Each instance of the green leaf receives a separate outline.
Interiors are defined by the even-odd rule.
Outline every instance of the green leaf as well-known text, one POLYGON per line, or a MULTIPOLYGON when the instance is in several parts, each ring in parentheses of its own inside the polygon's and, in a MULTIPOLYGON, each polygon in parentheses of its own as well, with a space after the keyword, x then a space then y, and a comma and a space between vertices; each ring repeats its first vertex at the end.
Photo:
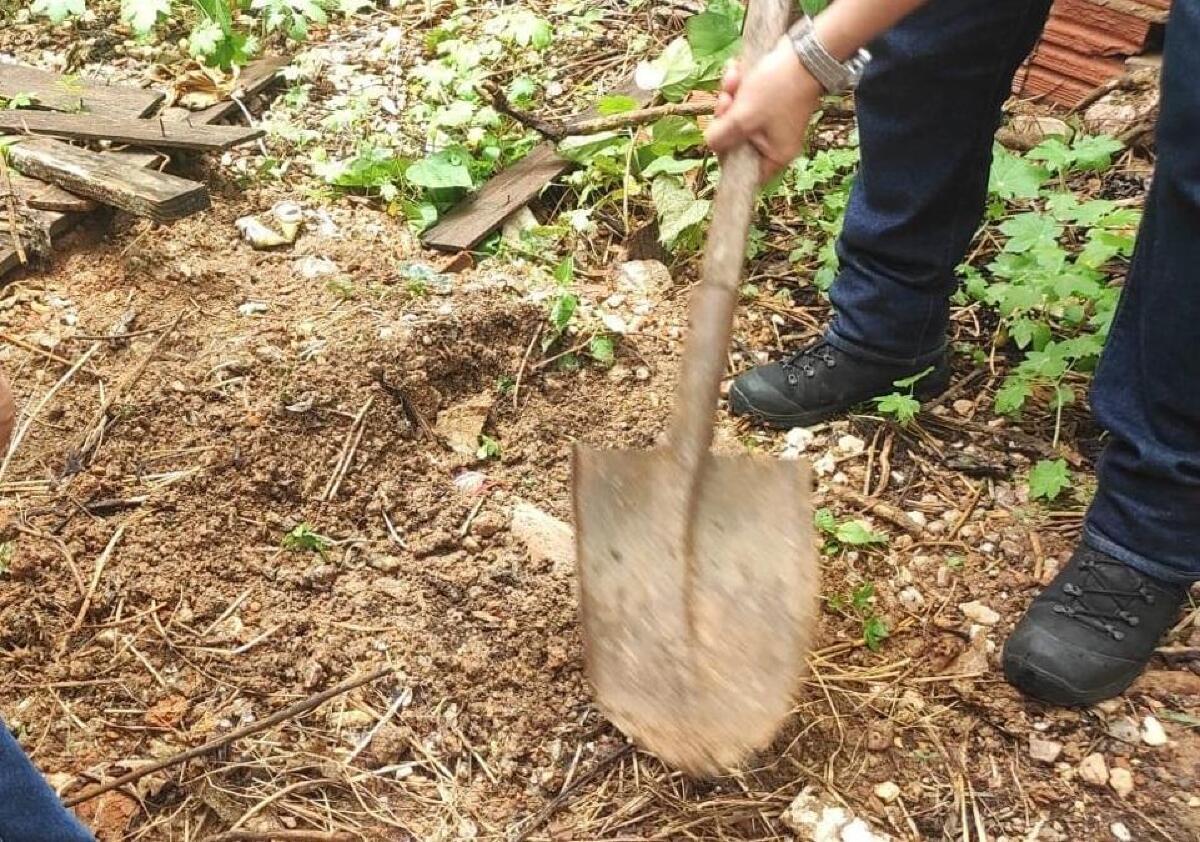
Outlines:
POLYGON ((641 171, 641 176, 648 180, 658 175, 665 174, 677 175, 693 170, 701 166, 702 162, 697 159, 678 159, 671 155, 663 155, 654 159, 646 168, 641 171))
POLYGON ((837 524, 833 511, 826 507, 818 508, 814 513, 814 524, 816 529, 821 532, 832 535, 836 532, 837 524))
POLYGON ((1042 185, 1050 175, 1045 169, 1015 155, 1003 147, 998 145, 994 149, 993 159, 989 181, 989 192, 1005 200, 1036 198, 1042 185))
POLYGON ((597 106, 598 113, 602 115, 612 115, 632 111, 638 109, 638 101, 630 96, 622 94, 611 94, 601 98, 597 106))
POLYGON ((150 33, 159 20, 168 17, 171 11, 171 0, 121 0, 121 20, 129 25, 136 35, 144 36, 150 33))
POLYGON ((1123 150, 1125 146, 1119 141, 1109 136, 1078 136, 1072 146, 1073 161, 1075 168, 1085 171, 1101 171, 1111 167, 1113 155, 1123 150))
POLYGON ((690 45, 685 38, 678 38, 668 44, 661 55, 650 64, 660 78, 659 89, 668 100, 679 101, 691 87, 683 84, 697 69, 690 45))
POLYGON ((851 604, 853 608, 861 612, 866 611, 875 595, 875 587, 873 582, 865 582, 853 591, 851 595, 851 604))
POLYGON ((410 165, 404 173, 408 182, 416 186, 431 189, 458 188, 471 188, 473 184, 470 172, 465 160, 465 155, 455 150, 445 150, 425 158, 410 165))
POLYGON ((52 23, 57 24, 62 22, 71 17, 77 17, 83 15, 86 10, 85 0, 34 0, 30 7, 31 14, 48 17, 52 23))
POLYGON ((556 265, 553 271, 553 277, 559 284, 564 286, 569 284, 574 279, 574 259, 572 255, 568 255, 556 265))
POLYGON ((859 520, 851 520, 840 524, 836 529, 834 536, 839 542, 846 545, 861 546, 887 543, 886 535, 871 530, 867 524, 859 520))
POLYGON ((502 452, 500 443, 493 438, 481 433, 478 438, 479 444, 476 454, 477 458, 481 460, 495 458, 499 458, 502 452))
POLYGON ((670 176, 663 175, 655 179, 651 186, 651 195, 658 214, 660 226, 660 241, 669 248, 687 231, 703 222, 707 217, 711 203, 707 200, 697 199, 691 191, 676 179, 670 176))
POLYGON ((688 18, 685 26, 687 37, 693 56, 698 59, 710 57, 728 50, 741 38, 741 32, 736 22, 725 15, 712 12, 705 12, 688 18))
POLYGON ((673 115, 662 118, 653 124, 651 128, 652 144, 660 154, 670 151, 678 151, 702 145, 704 141, 703 135, 694 119, 673 115))
POLYGON ((282 538, 282 546, 286 549, 292 551, 301 551, 314 552, 324 558, 331 543, 328 538, 314 531, 308 523, 300 523, 282 538))
POLYGON ((893 417, 902 424, 908 424, 914 419, 920 409, 920 403, 912 395, 894 392, 874 399, 879 411, 893 417))
POLYGON ((1071 484, 1070 475, 1066 461, 1062 459, 1056 460, 1040 460, 1031 471, 1029 477, 1029 495, 1031 500, 1038 499, 1053 501, 1071 484))
POLYGON ((1159 715, 1164 719, 1191 728, 1200 728, 1200 718, 1190 714, 1165 709, 1160 711, 1159 715))
POLYGON ((934 366, 930 366, 921 371, 909 377, 894 381, 893 385, 899 389, 910 389, 927 376, 934 370, 934 366))
POLYGON ((1062 226, 1047 215, 1035 212, 1028 212, 1019 214, 1007 220, 999 226, 1000 231, 1009 238, 1004 247, 1005 251, 1016 253, 1026 252, 1041 246, 1056 246, 1058 238, 1062 233, 1062 226))
POLYGON ((614 361, 615 356, 614 343, 611 337, 604 335, 597 335, 590 340, 588 347, 588 353, 595 361, 603 366, 610 366, 614 361))
POLYGON ((587 136, 573 136, 565 138, 558 144, 558 151, 561 156, 576 163, 587 165, 603 153, 609 153, 619 146, 627 146, 628 138, 624 135, 614 132, 602 132, 587 136))
POLYGON ((1069 169, 1075 158, 1074 153, 1070 147, 1059 137, 1050 137, 1045 140, 1029 151, 1027 158, 1044 162, 1048 170, 1053 173, 1062 172, 1069 169))
POLYGON ((534 80, 526 76, 514 78, 510 84, 507 91, 507 97, 512 101, 518 103, 526 103, 532 100, 534 94, 536 93, 538 85, 534 80))
POLYGON ((527 10, 521 10, 512 14, 508 19, 506 28, 502 33, 502 37, 523 47, 532 47, 537 50, 545 50, 553 41, 553 29, 547 20, 527 10))
POLYGON ((882 643, 890 634, 885 621, 877 616, 873 615, 863 620, 862 631, 865 644, 872 651, 879 651, 882 643))
POLYGON ((1009 376, 997 393, 995 399, 995 408, 998 413, 1011 416, 1019 413, 1024 406, 1026 400, 1031 396, 1032 392, 1030 385, 1025 379, 1009 376))
POLYGON ((568 326, 578 306, 578 299, 576 295, 569 293, 563 293, 555 298, 551 308, 549 319, 556 333, 560 335, 568 326))

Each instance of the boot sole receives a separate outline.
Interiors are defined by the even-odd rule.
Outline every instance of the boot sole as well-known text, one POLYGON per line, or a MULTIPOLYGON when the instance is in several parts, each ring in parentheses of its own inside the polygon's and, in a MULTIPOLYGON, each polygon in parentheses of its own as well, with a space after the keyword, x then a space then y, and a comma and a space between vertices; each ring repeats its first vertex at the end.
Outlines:
MULTIPOLYGON (((839 407, 832 407, 795 413, 773 414, 759 410, 740 392, 735 384, 730 389, 728 399, 730 412, 734 415, 747 418, 775 429, 790 429, 796 427, 809 427, 850 412, 855 406, 859 406, 866 402, 839 407)), ((933 400, 945 393, 950 384, 951 372, 947 371, 944 378, 927 385, 923 389, 918 386, 914 396, 923 404, 933 400)), ((930 376, 937 376, 936 372, 930 376)))

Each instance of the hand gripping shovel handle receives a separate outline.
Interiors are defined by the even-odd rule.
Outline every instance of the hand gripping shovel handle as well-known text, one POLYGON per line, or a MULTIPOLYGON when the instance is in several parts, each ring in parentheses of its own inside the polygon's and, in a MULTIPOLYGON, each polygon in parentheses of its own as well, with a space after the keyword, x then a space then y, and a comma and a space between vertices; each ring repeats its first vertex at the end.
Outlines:
MULTIPOLYGON (((669 441, 684 467, 695 468, 706 458, 712 442, 714 419, 739 293, 739 285, 760 176, 760 155, 748 142, 724 156, 703 262, 701 281, 692 294, 689 313, 689 329, 679 377, 675 410, 669 441)), ((751 0, 745 21, 741 59, 744 74, 774 47, 786 28, 789 11, 789 0, 751 0)))

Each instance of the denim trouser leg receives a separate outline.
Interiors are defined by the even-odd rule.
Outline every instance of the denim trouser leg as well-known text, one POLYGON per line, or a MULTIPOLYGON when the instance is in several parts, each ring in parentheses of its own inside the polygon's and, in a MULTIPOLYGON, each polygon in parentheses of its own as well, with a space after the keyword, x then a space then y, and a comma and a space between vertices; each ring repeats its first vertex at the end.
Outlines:
POLYGON ((0 722, 0 842, 93 842, 93 837, 73 815, 65 808, 4 725, 0 722))
POLYGON ((944 347, 949 308, 948 299, 956 287, 955 268, 963 258, 985 206, 993 137, 1016 70, 1035 42, 1048 14, 1049 0, 932 0, 872 45, 873 59, 855 97, 863 162, 853 188, 838 249, 841 269, 830 293, 836 316, 827 339, 842 350, 866 358, 918 363, 944 347))
POLYGON ((1111 436, 1098 465, 1099 488, 1086 522, 1085 541, 1147 573, 1176 582, 1200 581, 1200 47, 1200 0, 1175 0, 1167 28, 1155 176, 1119 309, 1095 381, 1092 396, 1094 415, 1111 436))

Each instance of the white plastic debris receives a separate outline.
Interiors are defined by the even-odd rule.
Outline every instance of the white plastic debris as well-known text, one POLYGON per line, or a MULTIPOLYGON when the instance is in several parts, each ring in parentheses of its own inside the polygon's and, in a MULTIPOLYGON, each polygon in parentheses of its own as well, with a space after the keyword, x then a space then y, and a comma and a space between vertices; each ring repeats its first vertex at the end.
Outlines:
POLYGON ((267 249, 290 244, 290 240, 280 233, 271 229, 255 216, 245 216, 235 220, 235 226, 244 240, 248 242, 253 248, 260 250, 267 249))
POLYGON ((813 470, 819 476, 826 476, 835 472, 837 464, 834 456, 832 452, 827 452, 813 463, 813 470))
POLYGON ((845 808, 821 797, 820 793, 812 787, 806 787, 796 797, 780 817, 781 821, 797 834, 798 838, 807 842, 892 842, 892 837, 876 830, 866 821, 845 808))
POLYGON ((276 204, 272 209, 272 214, 282 236, 289 243, 295 242, 303 222, 304 213, 302 208, 298 203, 291 201, 283 201, 276 204))

